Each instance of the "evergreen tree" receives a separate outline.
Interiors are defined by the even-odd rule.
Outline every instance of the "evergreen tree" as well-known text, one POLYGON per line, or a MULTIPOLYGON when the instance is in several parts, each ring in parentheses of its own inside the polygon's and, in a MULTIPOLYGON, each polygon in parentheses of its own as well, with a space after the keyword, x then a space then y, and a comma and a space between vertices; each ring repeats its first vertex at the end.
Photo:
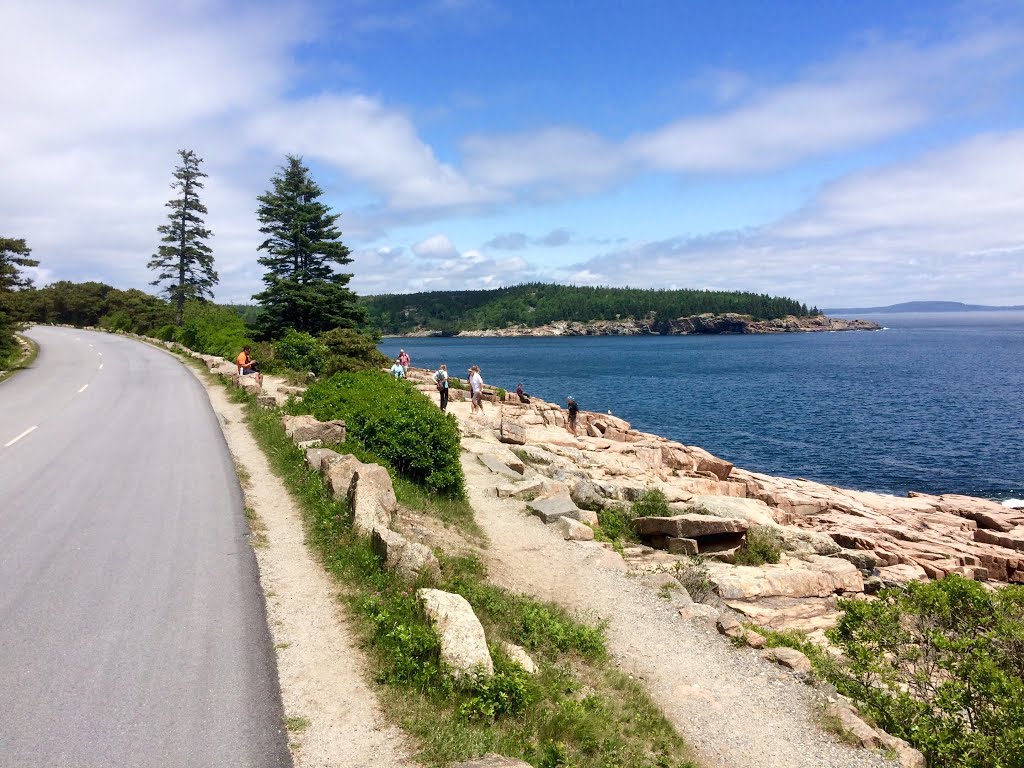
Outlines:
POLYGON ((331 214, 329 207, 317 200, 323 193, 299 157, 288 155, 286 163, 272 179, 273 189, 259 197, 258 217, 262 225, 259 231, 268 237, 258 248, 267 253, 257 260, 268 269, 263 278, 266 289, 252 297, 263 305, 258 325, 261 335, 266 339, 280 338, 289 327, 315 335, 334 328, 354 328, 366 315, 347 285, 352 275, 334 271, 333 265, 350 264, 349 249, 340 242, 341 232, 334 226, 340 214, 331 214))
POLYGON ((12 355, 16 347, 14 338, 13 311, 13 291, 31 287, 31 280, 23 275, 19 268, 38 266, 38 261, 28 258, 31 251, 25 240, 0 237, 0 364, 12 355))
POLYGON ((171 188, 180 191, 180 196, 165 204, 171 211, 168 215, 168 223, 158 227, 163 243, 147 265, 151 269, 158 270, 158 278, 150 284, 155 285, 168 284, 164 291, 176 309, 176 324, 181 325, 185 301, 191 298, 200 299, 212 296, 212 287, 218 282, 218 274, 214 271, 212 250, 204 241, 213 235, 206 227, 202 217, 209 212, 199 199, 198 192, 204 186, 201 179, 208 176, 199 169, 203 160, 191 150, 178 150, 182 164, 175 169, 171 188))

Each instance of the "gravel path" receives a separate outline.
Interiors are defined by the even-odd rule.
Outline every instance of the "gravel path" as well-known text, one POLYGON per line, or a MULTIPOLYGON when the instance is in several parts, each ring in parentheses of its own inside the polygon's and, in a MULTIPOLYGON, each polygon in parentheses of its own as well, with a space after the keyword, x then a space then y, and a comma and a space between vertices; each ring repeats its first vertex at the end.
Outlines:
POLYGON ((365 658, 339 606, 337 585, 305 545, 301 513, 245 425, 243 408, 229 401, 222 385, 204 382, 232 454, 249 479, 243 488, 247 505, 255 511, 265 528, 266 544, 255 549, 267 607, 268 621, 275 645, 282 698, 286 717, 305 718, 310 725, 291 734, 290 742, 296 768, 340 768, 413 767, 405 734, 385 718, 367 681, 365 658))
POLYGON ((502 586, 560 604, 583 615, 608 620, 608 648, 622 668, 645 681, 651 695, 708 768, 869 768, 894 765, 877 754, 851 747, 821 727, 818 694, 783 669, 761 659, 755 650, 735 648, 704 621, 681 619, 672 603, 662 598, 644 579, 624 575, 621 558, 596 544, 568 542, 526 512, 523 502, 495 497, 494 488, 499 481, 471 453, 463 453, 463 463, 475 516, 492 545, 488 551, 490 577, 502 586))

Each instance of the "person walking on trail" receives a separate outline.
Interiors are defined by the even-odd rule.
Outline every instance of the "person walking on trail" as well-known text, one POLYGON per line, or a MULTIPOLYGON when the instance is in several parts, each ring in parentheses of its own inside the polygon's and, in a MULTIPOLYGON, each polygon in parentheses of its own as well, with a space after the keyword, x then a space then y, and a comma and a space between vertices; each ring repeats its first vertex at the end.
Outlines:
POLYGON ((579 409, 577 404, 571 395, 568 398, 568 402, 567 406, 568 414, 567 430, 575 436, 577 434, 576 425, 579 409))
POLYGON ((516 394, 520 402, 524 404, 530 404, 529 396, 525 394, 522 383, 517 383, 516 394))
POLYGON ((469 369, 470 377, 471 399, 471 412, 476 412, 478 409, 482 414, 483 410, 482 390, 483 382, 479 367, 475 365, 469 369))
POLYGON ((237 370, 238 376, 255 374, 257 383, 262 388, 263 377, 259 370, 259 365, 251 357, 251 346, 245 345, 236 360, 237 370))
POLYGON ((400 379, 405 377, 405 368, 401 365, 400 360, 396 359, 394 364, 391 367, 390 371, 396 379, 400 379))
POLYGON ((446 364, 441 364, 437 371, 434 373, 433 378, 437 386, 440 397, 440 408, 444 413, 447 407, 449 395, 449 385, 446 364))
POLYGON ((409 365, 410 367, 410 358, 408 354, 404 349, 400 349, 397 361, 403 368, 403 376, 407 376, 409 365))

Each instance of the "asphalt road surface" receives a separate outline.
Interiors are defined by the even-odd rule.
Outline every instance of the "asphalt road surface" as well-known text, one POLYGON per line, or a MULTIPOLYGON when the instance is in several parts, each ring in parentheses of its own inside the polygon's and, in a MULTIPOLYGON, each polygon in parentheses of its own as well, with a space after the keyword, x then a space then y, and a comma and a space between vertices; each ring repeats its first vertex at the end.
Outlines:
POLYGON ((275 661, 233 462, 202 386, 181 364, 163 351, 115 335, 39 326, 28 333, 42 348, 34 365, 0 384, 0 766, 12 768, 290 766, 275 661))

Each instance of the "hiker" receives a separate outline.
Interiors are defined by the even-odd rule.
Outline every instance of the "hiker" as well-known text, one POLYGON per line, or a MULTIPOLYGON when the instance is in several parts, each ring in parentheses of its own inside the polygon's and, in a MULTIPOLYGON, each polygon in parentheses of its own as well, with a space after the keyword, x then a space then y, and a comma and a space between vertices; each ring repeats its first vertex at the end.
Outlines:
POLYGON ((434 373, 433 377, 440 395, 440 408, 444 413, 447 407, 449 396, 449 385, 446 364, 441 364, 437 371, 434 373))
POLYGON ((396 359, 394 363, 390 369, 391 374, 397 379, 405 378, 405 368, 401 364, 399 359, 396 359))
POLYGON ((263 377, 259 370, 259 364, 251 358, 251 347, 246 345, 236 359, 237 373, 240 377, 244 375, 255 374, 257 383, 262 388, 263 377))
POLYGON ((576 425, 579 408, 571 394, 568 398, 568 405, 567 403, 568 415, 567 430, 576 437, 576 425))
POLYGON ((468 371, 470 374, 469 380, 471 391, 471 412, 475 412, 479 409, 481 413, 483 412, 482 399, 482 392, 483 382, 479 367, 474 364, 468 371))
POLYGON ((403 368, 403 376, 407 376, 409 365, 410 367, 410 358, 408 354, 404 349, 400 349, 397 361, 403 368))
POLYGON ((529 404, 530 400, 528 396, 524 392, 522 383, 521 382, 517 384, 516 393, 518 398, 521 403, 525 404, 529 404))

